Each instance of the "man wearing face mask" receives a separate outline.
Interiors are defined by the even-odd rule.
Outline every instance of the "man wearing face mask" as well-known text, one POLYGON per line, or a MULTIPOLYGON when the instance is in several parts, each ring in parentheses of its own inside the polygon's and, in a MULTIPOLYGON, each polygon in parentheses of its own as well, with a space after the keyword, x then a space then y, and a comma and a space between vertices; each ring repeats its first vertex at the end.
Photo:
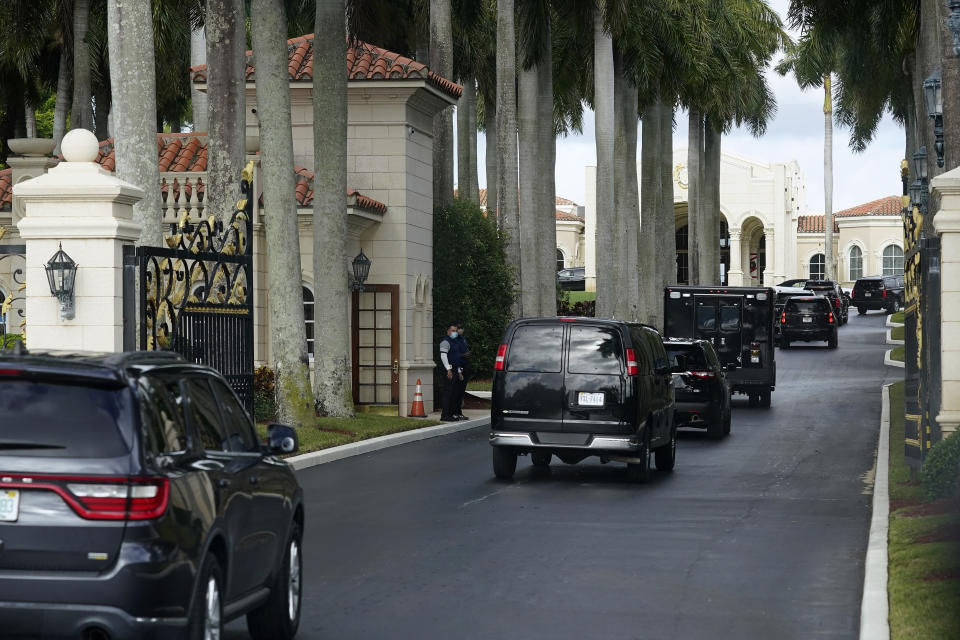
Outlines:
POLYGON ((463 377, 462 368, 462 352, 458 338, 457 327, 454 323, 448 326, 445 339, 441 340, 439 347, 441 362, 444 370, 441 374, 441 421, 448 422, 457 421, 456 413, 460 403, 459 396, 463 377))
POLYGON ((463 323, 457 323, 457 337, 453 345, 456 355, 450 360, 455 360, 460 364, 454 368, 459 369, 459 379, 455 374, 454 381, 459 385, 455 396, 456 400, 456 404, 453 408, 453 416, 459 420, 467 420, 468 418, 462 414, 462 406, 463 398, 465 394, 470 372, 469 366, 471 357, 463 323))

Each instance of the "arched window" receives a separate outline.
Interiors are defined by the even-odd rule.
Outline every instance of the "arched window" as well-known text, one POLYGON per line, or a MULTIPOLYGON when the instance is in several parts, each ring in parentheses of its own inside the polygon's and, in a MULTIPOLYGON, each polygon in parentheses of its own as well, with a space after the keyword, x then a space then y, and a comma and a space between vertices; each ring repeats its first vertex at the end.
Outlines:
POLYGON ((314 317, 314 296, 311 290, 307 286, 302 286, 305 325, 307 342, 308 355, 312 359, 314 355, 314 330, 315 326, 314 317))
POLYGON ((849 281, 855 281, 859 279, 863 276, 863 262, 862 251, 859 246, 853 245, 849 251, 849 281))
POLYGON ((822 280, 825 276, 825 254, 818 253, 811 257, 809 265, 809 279, 822 280))
POLYGON ((561 249, 557 248, 556 253, 556 270, 559 271, 565 268, 565 260, 564 255, 561 249))
POLYGON ((889 245, 883 249, 882 266, 882 275, 902 275, 904 272, 904 254, 902 248, 896 245, 889 245))

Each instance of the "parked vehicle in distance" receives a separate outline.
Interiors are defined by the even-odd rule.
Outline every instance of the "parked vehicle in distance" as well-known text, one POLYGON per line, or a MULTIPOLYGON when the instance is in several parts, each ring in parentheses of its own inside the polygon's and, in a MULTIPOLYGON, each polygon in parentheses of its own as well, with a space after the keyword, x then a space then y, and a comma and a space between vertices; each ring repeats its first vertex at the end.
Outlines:
POLYGON ((829 348, 836 349, 838 345, 838 324, 831 300, 824 296, 812 296, 810 297, 795 297, 788 300, 780 317, 781 329, 781 348, 789 349, 792 342, 827 341, 829 348))
POLYGON ((858 279, 854 286, 852 296, 852 304, 857 308, 858 314, 863 315, 869 310, 884 310, 888 313, 894 313, 899 312, 903 305, 905 285, 904 277, 900 275, 893 275, 889 276, 869 276, 858 279))
POLYGON ((747 395, 751 405, 769 407, 776 382, 774 319, 775 289, 764 287, 710 287, 672 285, 664 289, 665 335, 669 338, 702 339, 711 342, 722 365, 736 364, 737 369, 728 373, 727 378, 733 392, 747 395))
POLYGON ((270 425, 267 445, 262 445, 247 412, 220 374, 169 352, 55 355, 0 351, 0 622, 3 637, 34 636, 40 629, 45 637, 93 639, 187 638, 192 639, 219 637, 227 621, 245 614, 253 638, 288 640, 296 635, 300 619, 303 519, 302 492, 290 467, 276 455, 297 450, 297 434, 290 426, 270 425))
POLYGON ((575 464, 590 456, 599 456, 602 462, 625 461, 630 480, 644 482, 650 478, 650 457, 654 456, 657 470, 671 471, 675 464, 677 436, 673 418, 674 400, 670 365, 659 332, 645 325, 610 320, 564 317, 560 318, 526 318, 511 322, 497 353, 492 387, 491 434, 493 469, 497 478, 508 479, 514 475, 518 455, 530 454, 534 466, 547 467, 554 455, 567 464, 575 464))
POLYGON ((795 288, 800 287, 801 289, 806 282, 807 282, 808 278, 799 278, 797 279, 792 279, 781 282, 776 285, 777 288, 795 288))
POLYGON ((581 291, 585 290, 585 267, 571 267, 558 271, 558 279, 561 289, 566 290, 577 290, 581 291))
POLYGON ((843 295, 843 291, 838 282, 831 280, 808 280, 803 287, 817 294, 828 297, 839 325, 847 324, 849 317, 849 303, 848 298, 843 295))
POLYGON ((812 291, 797 287, 775 286, 776 296, 774 310, 774 331, 776 344, 780 345, 780 330, 781 324, 778 320, 785 304, 788 299, 799 296, 808 296, 812 295, 812 291))
POLYGON ((711 343, 705 340, 687 340, 674 338, 665 341, 668 359, 675 363, 673 369, 673 382, 675 397, 675 422, 678 427, 689 427, 705 429, 711 438, 718 439, 731 432, 731 394, 726 377, 727 371, 736 370, 736 365, 730 364, 725 367, 720 363, 711 343))

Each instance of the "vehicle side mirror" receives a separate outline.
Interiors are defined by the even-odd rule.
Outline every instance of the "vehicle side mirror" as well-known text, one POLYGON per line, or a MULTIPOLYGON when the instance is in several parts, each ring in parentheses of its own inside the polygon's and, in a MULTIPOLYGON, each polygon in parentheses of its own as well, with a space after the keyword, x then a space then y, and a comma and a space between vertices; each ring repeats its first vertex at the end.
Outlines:
POLYGON ((274 423, 268 425, 267 434, 267 450, 271 455, 290 454, 296 452, 299 447, 299 439, 296 430, 287 425, 274 423))
POLYGON ((734 371, 738 368, 736 363, 727 363, 725 367, 726 371, 734 371))

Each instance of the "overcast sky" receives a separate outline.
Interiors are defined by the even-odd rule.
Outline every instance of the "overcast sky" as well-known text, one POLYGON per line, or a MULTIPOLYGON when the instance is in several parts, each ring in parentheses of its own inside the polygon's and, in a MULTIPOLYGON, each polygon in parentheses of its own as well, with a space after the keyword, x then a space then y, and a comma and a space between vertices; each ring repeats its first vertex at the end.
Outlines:
MULTIPOLYGON (((722 149, 750 158, 768 162, 797 160, 806 177, 807 207, 811 213, 822 213, 824 209, 823 161, 824 120, 822 111, 823 89, 800 91, 792 77, 781 77, 771 69, 768 74, 770 84, 776 95, 778 109, 763 138, 754 138, 745 130, 736 129, 723 138, 722 149)), ((901 193, 899 165, 904 149, 904 132, 888 115, 883 120, 872 143, 864 153, 856 154, 849 149, 849 130, 834 127, 834 171, 833 210, 838 211, 882 197, 901 193)), ((573 135, 557 140, 556 194, 584 205, 585 183, 584 167, 596 164, 593 113, 588 111, 584 118, 583 135, 573 135)), ((677 112, 674 145, 686 146, 687 125, 685 112, 677 112)), ((485 141, 482 132, 478 140, 480 185, 485 188, 485 141)), ((789 0, 770 0, 769 4, 785 19, 789 0)))

